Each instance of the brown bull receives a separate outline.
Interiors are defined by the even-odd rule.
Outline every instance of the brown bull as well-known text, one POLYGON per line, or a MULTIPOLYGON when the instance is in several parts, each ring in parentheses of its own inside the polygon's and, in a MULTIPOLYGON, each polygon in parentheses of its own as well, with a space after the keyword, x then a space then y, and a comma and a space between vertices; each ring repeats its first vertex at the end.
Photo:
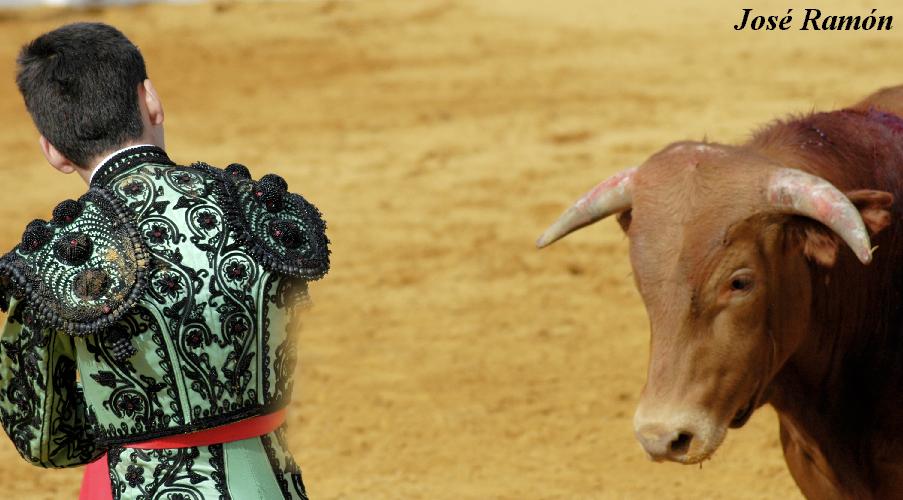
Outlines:
POLYGON ((722 442, 729 427, 742 427, 754 409, 769 402, 778 411, 785 458, 800 489, 810 498, 903 498, 903 210, 892 200, 903 199, 903 92, 899 87, 879 92, 852 108, 775 122, 741 146, 686 142, 669 145, 638 167, 620 173, 595 187, 566 212, 538 241, 540 248, 583 226, 615 213, 629 240, 634 279, 647 309, 651 330, 650 359, 646 382, 634 419, 635 435, 652 459, 696 463, 709 458, 722 442))

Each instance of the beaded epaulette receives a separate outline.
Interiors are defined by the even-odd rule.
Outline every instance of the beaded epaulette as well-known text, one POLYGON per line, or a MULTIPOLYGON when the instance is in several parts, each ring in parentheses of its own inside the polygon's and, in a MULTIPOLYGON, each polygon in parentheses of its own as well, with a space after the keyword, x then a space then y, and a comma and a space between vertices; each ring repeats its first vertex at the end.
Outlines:
POLYGON ((56 206, 51 221, 35 220, 27 226, 20 244, 0 259, 0 309, 8 310, 10 296, 29 302, 28 321, 45 327, 58 329, 77 336, 89 334, 103 329, 120 319, 143 296, 150 256, 135 227, 127 210, 118 199, 101 188, 92 188, 77 200, 67 200, 56 206))
POLYGON ((192 166, 212 173, 220 177, 221 201, 228 224, 258 263, 268 270, 289 276, 313 280, 323 277, 329 271, 329 241, 326 235, 326 226, 318 209, 300 195, 289 192, 286 180, 275 174, 267 174, 255 182, 246 167, 239 164, 231 164, 222 171, 201 163, 197 163, 192 166))
MULTIPOLYGON (((67 200, 56 206, 51 221, 35 220, 27 226, 20 244, 0 259, 0 309, 7 311, 10 297, 28 301, 27 321, 43 327, 59 329, 69 334, 79 336, 101 331, 118 321, 141 300, 146 289, 153 254, 144 238, 154 241, 153 231, 142 235, 137 229, 143 216, 125 204, 129 195, 140 194, 144 187, 128 178, 110 192, 104 183, 93 187, 77 200, 67 200)), ((321 278, 329 270, 329 251, 324 222, 318 210, 300 195, 288 192, 287 182, 272 173, 254 182, 245 166, 233 164, 223 170, 198 162, 173 177, 176 184, 192 187, 195 176, 207 174, 212 189, 186 190, 192 196, 216 196, 211 200, 221 206, 229 230, 257 263, 265 269, 286 276, 312 280, 321 278)), ((163 169, 151 175, 162 179, 163 169)), ((165 169, 177 171, 174 167, 164 165, 165 169)))

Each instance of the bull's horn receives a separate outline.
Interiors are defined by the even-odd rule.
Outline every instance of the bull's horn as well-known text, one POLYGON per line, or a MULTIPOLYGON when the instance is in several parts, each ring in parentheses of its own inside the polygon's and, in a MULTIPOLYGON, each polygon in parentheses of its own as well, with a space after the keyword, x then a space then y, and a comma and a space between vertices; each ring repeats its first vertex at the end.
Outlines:
POLYGON ((822 223, 841 237, 850 247, 864 265, 872 261, 872 251, 867 230, 859 211, 845 195, 825 179, 791 168, 781 168, 770 176, 767 186, 767 198, 769 203, 783 212, 806 216, 822 223))
POLYGON ((624 211, 630 208, 632 204, 631 184, 633 176, 637 168, 633 167, 620 172, 599 184, 586 194, 560 216, 558 220, 550 226, 536 242, 537 248, 542 248, 561 238, 569 233, 602 219, 610 215, 624 211))

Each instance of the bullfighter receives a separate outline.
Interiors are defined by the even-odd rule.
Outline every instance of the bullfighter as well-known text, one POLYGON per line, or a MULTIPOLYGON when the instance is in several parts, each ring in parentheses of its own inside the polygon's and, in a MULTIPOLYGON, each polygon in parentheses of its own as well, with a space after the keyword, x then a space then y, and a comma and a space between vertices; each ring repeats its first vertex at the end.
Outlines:
POLYGON ((287 448, 284 432, 286 407, 291 397, 295 350, 292 335, 311 280, 322 278, 329 269, 328 241, 320 212, 273 173, 254 180, 247 168, 237 163, 221 169, 200 162, 180 167, 164 151, 163 108, 138 48, 117 29, 100 23, 75 23, 50 31, 24 46, 18 58, 17 83, 40 136, 40 146, 48 162, 61 173, 77 173, 89 186, 79 199, 61 201, 52 211, 52 219, 29 222, 19 244, 0 260, 0 306, 9 313, 0 338, 0 421, 22 457, 40 467, 86 466, 81 499, 191 498, 198 499, 307 498, 299 469, 287 448))

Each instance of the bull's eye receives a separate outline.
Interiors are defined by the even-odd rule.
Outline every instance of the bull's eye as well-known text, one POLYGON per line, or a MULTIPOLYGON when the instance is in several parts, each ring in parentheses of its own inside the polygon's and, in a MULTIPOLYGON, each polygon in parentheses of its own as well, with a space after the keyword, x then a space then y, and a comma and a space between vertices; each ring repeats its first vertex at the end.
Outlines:
POLYGON ((753 284, 753 280, 747 276, 739 276, 733 278, 730 283, 730 287, 732 291, 737 292, 743 292, 747 291, 751 289, 753 284))

